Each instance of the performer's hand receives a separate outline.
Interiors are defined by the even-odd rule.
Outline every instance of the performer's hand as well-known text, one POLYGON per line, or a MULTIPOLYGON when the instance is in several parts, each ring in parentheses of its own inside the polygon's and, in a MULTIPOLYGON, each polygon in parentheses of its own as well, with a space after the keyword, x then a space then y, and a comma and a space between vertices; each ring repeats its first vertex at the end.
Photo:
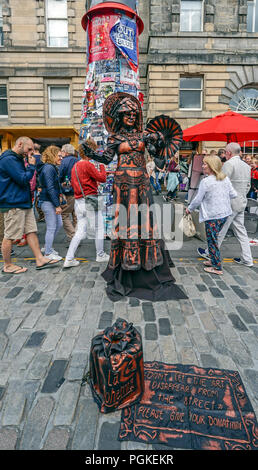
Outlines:
POLYGON ((83 145, 82 146, 84 151, 85 156, 90 157, 88 158, 92 158, 92 157, 94 154, 94 152, 90 146, 85 142, 81 144, 83 145))
POLYGON ((190 213, 189 209, 187 208, 186 207, 185 211, 188 216, 190 213))

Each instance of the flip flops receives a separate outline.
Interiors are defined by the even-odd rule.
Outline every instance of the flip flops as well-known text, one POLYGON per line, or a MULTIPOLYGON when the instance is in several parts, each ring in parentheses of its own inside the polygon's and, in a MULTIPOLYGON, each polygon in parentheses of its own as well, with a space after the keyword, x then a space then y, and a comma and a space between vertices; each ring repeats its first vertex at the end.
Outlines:
POLYGON ((215 268, 211 267, 208 267, 204 268, 204 270, 205 271, 209 273, 220 275, 224 275, 223 274, 222 270, 218 270, 215 268))
POLYGON ((2 269, 2 273, 5 274, 10 274, 8 275, 16 274, 16 275, 25 273, 26 271, 27 273, 27 268, 22 268, 24 267, 17 266, 17 269, 16 269, 12 271, 4 271, 4 268, 2 269))
POLYGON ((204 260, 203 265, 210 267, 212 267, 211 261, 205 261, 204 260))
POLYGON ((54 267, 59 263, 59 261, 55 262, 51 262, 54 260, 49 260, 49 261, 40 266, 38 266, 37 265, 36 270, 40 270, 54 267))

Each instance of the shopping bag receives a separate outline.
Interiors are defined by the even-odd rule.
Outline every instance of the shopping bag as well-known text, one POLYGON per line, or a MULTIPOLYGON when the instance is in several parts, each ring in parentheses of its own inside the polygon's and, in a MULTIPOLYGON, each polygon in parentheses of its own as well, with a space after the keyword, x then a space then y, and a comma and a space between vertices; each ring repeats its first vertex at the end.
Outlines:
POLYGON ((101 412, 108 413, 129 406, 139 401, 144 391, 144 379, 143 358, 142 341, 140 333, 135 329, 132 323, 128 323, 126 320, 119 318, 112 326, 107 328, 92 339, 90 354, 90 364, 89 377, 88 381, 94 398, 101 412))
POLYGON ((194 224, 192 218, 191 214, 187 214, 185 213, 179 223, 179 227, 187 237, 193 237, 196 233, 196 229, 194 224))

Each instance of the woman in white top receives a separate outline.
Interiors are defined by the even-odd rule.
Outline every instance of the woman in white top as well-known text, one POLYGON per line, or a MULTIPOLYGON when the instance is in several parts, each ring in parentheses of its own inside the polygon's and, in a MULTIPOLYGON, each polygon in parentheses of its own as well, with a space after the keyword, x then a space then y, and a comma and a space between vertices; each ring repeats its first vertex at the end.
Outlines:
POLYGON ((220 158, 216 156, 208 156, 203 159, 203 173, 207 176, 200 183, 197 195, 186 210, 187 215, 199 207, 199 221, 205 223, 206 234, 210 260, 203 263, 207 266, 203 269, 210 273, 221 275, 222 271, 220 255, 217 240, 218 235, 224 224, 228 216, 232 214, 230 199, 238 197, 228 177, 222 171, 222 164, 220 158))

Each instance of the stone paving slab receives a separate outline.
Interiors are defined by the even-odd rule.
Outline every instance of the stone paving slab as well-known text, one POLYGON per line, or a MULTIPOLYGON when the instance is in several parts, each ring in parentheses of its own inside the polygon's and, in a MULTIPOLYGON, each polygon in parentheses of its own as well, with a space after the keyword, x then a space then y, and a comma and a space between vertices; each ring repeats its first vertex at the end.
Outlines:
MULTIPOLYGON (((257 417, 258 416, 258 264, 253 268, 235 265, 231 262, 225 263, 225 275, 221 278, 204 273, 201 261, 196 258, 175 258, 175 267, 170 270, 190 298, 186 300, 153 303, 130 298, 114 303, 107 298, 101 273, 104 268, 92 259, 81 263, 80 267, 62 271, 62 265, 43 273, 36 271, 33 259, 22 263, 30 268, 21 276, 0 276, 1 305, 0 312, 0 449, 49 449, 53 450, 70 449, 74 450, 153 449, 150 445, 127 442, 120 443, 116 440, 120 421, 120 412, 104 415, 100 413, 93 399, 88 385, 81 386, 81 381, 88 368, 88 361, 92 337, 121 317, 133 322, 142 334, 145 361, 157 360, 173 364, 178 363, 237 370, 240 374, 257 417)), ((152 446, 156 451, 159 446, 152 446)))

